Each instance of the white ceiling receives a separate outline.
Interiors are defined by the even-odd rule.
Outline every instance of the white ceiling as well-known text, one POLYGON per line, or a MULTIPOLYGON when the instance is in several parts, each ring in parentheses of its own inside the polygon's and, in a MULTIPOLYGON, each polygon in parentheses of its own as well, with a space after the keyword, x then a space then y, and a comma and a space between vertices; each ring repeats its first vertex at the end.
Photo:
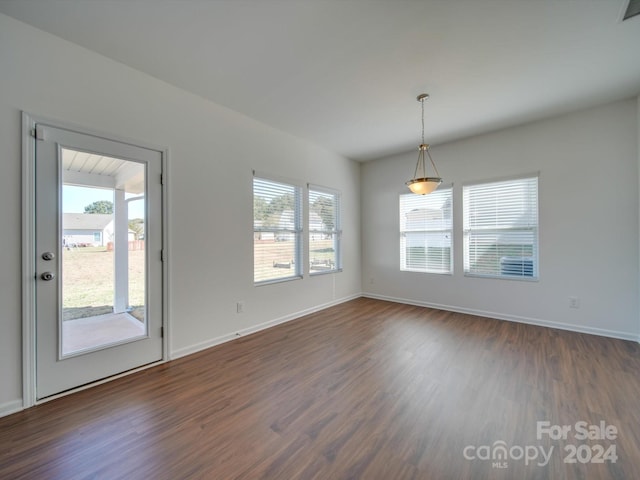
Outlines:
POLYGON ((275 127, 357 160, 366 160, 416 148, 420 140, 420 105, 414 98, 423 91, 432 95, 425 105, 426 140, 434 144, 640 94, 640 16, 620 22, 627 0, 130 0, 0 0, 0 12, 11 16, 275 127))

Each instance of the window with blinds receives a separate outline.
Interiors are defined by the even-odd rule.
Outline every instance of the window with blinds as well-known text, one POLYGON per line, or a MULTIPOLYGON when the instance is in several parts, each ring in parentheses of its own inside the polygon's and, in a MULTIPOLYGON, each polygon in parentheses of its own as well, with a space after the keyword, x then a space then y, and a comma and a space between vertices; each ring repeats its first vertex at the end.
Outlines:
POLYGON ((253 185, 254 261, 254 283, 258 284, 293 279, 302 277, 301 261, 302 239, 302 188, 298 186, 262 178, 254 177, 253 185))
POLYGON ((505 278, 538 279, 538 176, 477 184, 463 186, 464 273, 468 275, 472 275, 505 278))
POLYGON ((407 271, 447 274, 452 272, 452 188, 441 188, 428 195, 400 194, 400 270, 407 271))
POLYGON ((309 239, 309 258, 310 274, 317 274, 341 271, 341 256, 340 194, 336 191, 313 185, 309 185, 308 199, 309 211, 308 225, 309 239))

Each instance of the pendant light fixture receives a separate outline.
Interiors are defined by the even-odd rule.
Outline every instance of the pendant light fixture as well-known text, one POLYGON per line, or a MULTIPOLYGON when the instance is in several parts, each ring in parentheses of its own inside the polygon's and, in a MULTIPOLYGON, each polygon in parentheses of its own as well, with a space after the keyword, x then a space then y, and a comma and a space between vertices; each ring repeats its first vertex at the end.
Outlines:
POLYGON ((426 195, 434 191, 442 182, 434 162, 429 152, 430 145, 425 143, 424 134, 424 101, 429 98, 429 94, 423 93, 416 98, 421 103, 422 115, 422 142, 419 147, 419 153, 414 176, 411 180, 407 181, 406 184, 411 191, 416 194, 426 195), (428 156, 436 175, 435 177, 428 177, 426 172, 425 159, 425 155, 428 156))

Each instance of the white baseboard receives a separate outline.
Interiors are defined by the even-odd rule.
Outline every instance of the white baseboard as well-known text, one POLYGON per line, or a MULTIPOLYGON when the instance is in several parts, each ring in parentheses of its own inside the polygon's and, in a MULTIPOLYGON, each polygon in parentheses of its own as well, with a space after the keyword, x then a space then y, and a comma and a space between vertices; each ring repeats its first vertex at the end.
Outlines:
POLYGON ((19 400, 15 400, 1 404, 0 405, 0 418, 11 414, 16 413, 24 409, 22 399, 17 399, 19 400))
POLYGON ((362 295, 358 293, 343 298, 319 305, 278 318, 227 334, 202 342, 170 352, 171 360, 195 353, 200 351, 232 340, 241 337, 299 318, 354 299, 360 298, 362 295))
POLYGON ((392 297, 368 293, 362 293, 363 297, 388 301, 392 302, 425 307, 441 310, 467 314, 490 318, 534 325, 582 333, 633 341, 640 342, 640 335, 631 333, 585 326, 581 326, 570 324, 514 315, 507 315, 499 313, 454 306, 431 303, 402 298, 392 297))
POLYGON ((240 336, 233 333, 231 333, 211 339, 176 350, 169 352, 169 360, 174 360, 200 351, 229 341, 240 336))

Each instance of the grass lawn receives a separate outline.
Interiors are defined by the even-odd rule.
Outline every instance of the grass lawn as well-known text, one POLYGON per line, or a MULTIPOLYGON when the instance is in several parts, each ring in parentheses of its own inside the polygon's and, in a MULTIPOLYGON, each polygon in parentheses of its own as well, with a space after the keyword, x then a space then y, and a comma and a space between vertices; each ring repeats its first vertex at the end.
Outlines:
MULTIPOLYGON (((63 299, 63 319, 67 320, 109 313, 113 312, 114 266, 114 251, 107 251, 106 247, 79 247, 63 251, 62 259, 63 299)), ((133 313, 138 319, 144 303, 144 250, 129 251, 129 304, 134 308, 133 313)))
MULTIPOLYGON (((63 319, 68 320, 113 312, 114 266, 114 251, 107 251, 106 247, 79 247, 63 251, 62 259, 63 297, 63 319)), ((260 269, 256 281, 278 278, 290 274, 291 270, 273 266, 276 264, 284 264, 295 259, 294 241, 266 241, 255 243, 254 252, 257 265, 260 269)), ((144 250, 129 251, 129 303, 132 308, 131 314, 143 321, 144 309, 144 250)), ((321 262, 335 262, 335 253, 332 239, 312 240, 310 247, 310 261, 321 262)))

